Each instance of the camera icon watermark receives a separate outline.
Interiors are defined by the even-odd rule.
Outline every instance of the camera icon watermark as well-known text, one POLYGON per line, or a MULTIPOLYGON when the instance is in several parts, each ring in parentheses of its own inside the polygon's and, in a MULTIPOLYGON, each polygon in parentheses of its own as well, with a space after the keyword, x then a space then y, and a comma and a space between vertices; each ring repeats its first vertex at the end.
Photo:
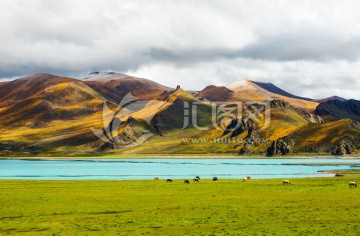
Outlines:
MULTIPOLYGON (((110 109, 106 102, 104 103, 102 116, 103 122, 103 129, 91 128, 92 132, 102 141, 109 144, 114 148, 129 148, 139 146, 145 142, 155 134, 154 129, 154 119, 158 113, 165 110, 174 103, 168 101, 168 99, 162 100, 148 100, 139 98, 134 96, 129 92, 120 102, 115 109, 110 109)), ((201 131, 205 131, 213 128, 227 133, 238 129, 243 124, 250 120, 262 129, 268 127, 271 119, 270 102, 216 102, 194 101, 193 102, 183 101, 183 114, 174 114, 181 117, 183 121, 182 130, 191 127, 201 131), (199 114, 202 109, 202 118, 207 121, 201 125, 199 114), (204 112, 204 106, 206 111, 204 112)))
MULTIPOLYGON (((211 123, 214 128, 218 130, 227 131, 232 131, 237 129, 241 126, 241 122, 236 122, 236 126, 229 126, 229 122, 232 120, 239 119, 246 121, 250 120, 255 123, 261 128, 266 128, 269 126, 271 119, 271 110, 270 102, 261 102, 248 101, 244 102, 212 102, 208 105, 211 107, 211 123)), ((191 126, 199 130, 208 130, 211 128, 208 126, 200 126, 198 120, 199 120, 198 111, 198 106, 204 106, 204 102, 184 102, 184 121, 182 129, 185 129, 191 126)))
POLYGON ((139 98, 128 92, 120 102, 115 110, 114 109, 110 109, 106 102, 104 102, 102 115, 103 129, 91 128, 92 132, 101 140, 106 143, 111 144, 113 148, 129 148, 138 146, 145 142, 155 134, 151 130, 151 122, 157 113, 159 111, 171 105, 173 103, 166 101, 154 100, 150 100, 139 98), (139 115, 138 112, 142 111, 150 102, 154 109, 146 113, 146 115, 139 115))

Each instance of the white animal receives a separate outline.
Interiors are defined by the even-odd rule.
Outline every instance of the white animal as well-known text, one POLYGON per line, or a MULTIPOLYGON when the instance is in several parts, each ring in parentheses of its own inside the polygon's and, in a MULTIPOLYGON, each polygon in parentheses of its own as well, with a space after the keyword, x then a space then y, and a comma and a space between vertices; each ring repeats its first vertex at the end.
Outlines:
POLYGON ((349 182, 349 187, 357 187, 357 186, 356 182, 349 182))
POLYGON ((290 180, 283 180, 283 186, 284 184, 287 185, 291 184, 290 180))

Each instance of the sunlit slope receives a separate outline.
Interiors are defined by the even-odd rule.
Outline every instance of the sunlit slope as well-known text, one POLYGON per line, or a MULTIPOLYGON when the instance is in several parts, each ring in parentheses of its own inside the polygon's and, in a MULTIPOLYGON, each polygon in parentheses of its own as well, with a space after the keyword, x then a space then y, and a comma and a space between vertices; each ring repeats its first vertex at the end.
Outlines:
POLYGON ((250 101, 254 101, 261 102, 275 100, 277 99, 285 101, 294 106, 303 109, 313 112, 319 103, 307 100, 290 94, 291 95, 285 96, 289 94, 282 90, 285 95, 279 94, 269 91, 264 88, 260 86, 255 82, 248 80, 240 80, 229 84, 224 87, 208 86, 197 95, 212 101, 244 101, 242 102, 250 101))
POLYGON ((267 119, 269 120, 261 120, 258 124, 258 128, 256 138, 259 141, 252 145, 248 145, 248 152, 256 154, 261 154, 265 153, 267 148, 270 146, 273 141, 285 136, 289 135, 298 130, 311 123, 303 116, 296 111, 287 106, 285 107, 275 105, 271 107, 270 115, 267 119))
MULTIPOLYGON (((78 152, 88 152, 96 149, 95 145, 98 140, 92 132, 90 128, 103 128, 103 112, 102 108, 105 100, 101 95, 80 81, 74 80, 75 81, 58 83, 49 86, 31 96, 24 99, 0 111, 0 121, 1 127, 0 142, 7 143, 13 143, 17 147, 24 145, 38 146, 42 148, 42 153, 54 153, 75 154, 78 152)), ((115 106, 108 102, 113 107, 115 106)))
POLYGON ((289 137, 295 141, 294 152, 314 152, 319 153, 326 152, 330 152, 334 150, 334 148, 342 142, 353 147, 351 147, 355 149, 359 148, 360 143, 360 126, 358 122, 353 121, 349 119, 342 119, 342 120, 320 124, 311 124, 303 127, 292 134, 289 137))
MULTIPOLYGON (((269 118, 269 124, 265 127, 262 128, 262 130, 265 134, 265 137, 271 141, 290 134, 298 129, 303 126, 309 124, 309 121, 307 120, 297 112, 291 109, 284 107, 273 106, 271 109, 271 114, 269 118)), ((262 122, 261 126, 264 125, 262 122)))
MULTIPOLYGON (((92 132, 90 128, 103 128, 103 116, 101 112, 97 112, 88 116, 77 119, 69 120, 65 122, 62 120, 56 120, 49 123, 46 126, 33 128, 24 127, 11 129, 2 129, 0 135, 0 143, 9 143, 16 142, 15 145, 19 146, 26 145, 37 146, 41 148, 39 155, 85 155, 93 152, 97 152, 99 144, 99 140, 92 132)), ((25 153, 19 152, 12 154, 20 155, 25 153)), ((9 153, 3 151, 2 153, 9 153)))
POLYGON ((279 94, 273 93, 259 86, 252 81, 246 80, 236 81, 227 85, 226 87, 234 92, 232 99, 235 100, 240 100, 261 101, 272 100, 277 99, 282 100, 287 102, 293 106, 303 109, 311 111, 315 109, 318 104, 317 102, 310 101, 301 99, 284 96, 279 94))
POLYGON ((34 126, 43 125, 53 120, 69 120, 89 115, 101 109, 102 105, 105 100, 104 98, 89 87, 80 82, 67 82, 50 86, 38 93, 16 103, 8 107, 0 112, 0 119, 2 124, 16 127, 23 126, 29 127, 34 126))
POLYGON ((62 77, 44 73, 36 74, 20 78, 13 81, 1 82, 0 85, 0 107, 10 106, 22 100, 30 97, 35 95, 39 93, 48 87, 62 83, 76 82, 77 80, 72 78, 62 77))

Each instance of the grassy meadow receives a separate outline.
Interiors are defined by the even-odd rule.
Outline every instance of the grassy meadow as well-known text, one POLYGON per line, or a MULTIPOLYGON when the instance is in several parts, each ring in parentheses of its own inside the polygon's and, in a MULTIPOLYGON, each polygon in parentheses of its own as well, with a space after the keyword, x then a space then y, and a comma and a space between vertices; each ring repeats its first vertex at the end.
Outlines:
POLYGON ((182 180, 176 180, 172 183, 167 183, 163 180, 131 181, 36 181, 0 180, 0 235, 16 234, 31 235, 170 235, 327 235, 360 235, 360 188, 348 188, 348 182, 359 179, 359 173, 352 173, 343 177, 291 179, 292 185, 282 185, 282 179, 262 179, 243 182, 237 179, 231 180, 220 179, 219 181, 203 180, 199 183, 184 184, 182 180))

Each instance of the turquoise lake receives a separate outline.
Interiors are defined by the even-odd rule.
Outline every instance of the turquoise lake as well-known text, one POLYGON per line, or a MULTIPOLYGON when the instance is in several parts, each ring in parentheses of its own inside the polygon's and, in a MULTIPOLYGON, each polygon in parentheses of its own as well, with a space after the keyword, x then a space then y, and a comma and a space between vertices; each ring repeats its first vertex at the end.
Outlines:
POLYGON ((360 161, 349 159, 213 159, 209 158, 203 159, 166 159, 157 159, 47 159, 25 160, 16 160, 0 159, 0 179, 22 179, 45 180, 126 180, 153 179, 154 176, 158 176, 162 179, 168 178, 177 179, 192 178, 196 176, 203 178, 211 178, 215 176, 219 178, 243 178, 249 174, 253 178, 286 178, 315 177, 332 176, 331 174, 319 172, 321 170, 331 170, 355 168, 360 168, 360 161), (317 163, 320 162, 331 163, 327 165, 287 165, 287 163, 317 163), (341 163, 341 165, 332 165, 332 164, 341 163), (357 161, 359 164, 353 164, 357 161))

